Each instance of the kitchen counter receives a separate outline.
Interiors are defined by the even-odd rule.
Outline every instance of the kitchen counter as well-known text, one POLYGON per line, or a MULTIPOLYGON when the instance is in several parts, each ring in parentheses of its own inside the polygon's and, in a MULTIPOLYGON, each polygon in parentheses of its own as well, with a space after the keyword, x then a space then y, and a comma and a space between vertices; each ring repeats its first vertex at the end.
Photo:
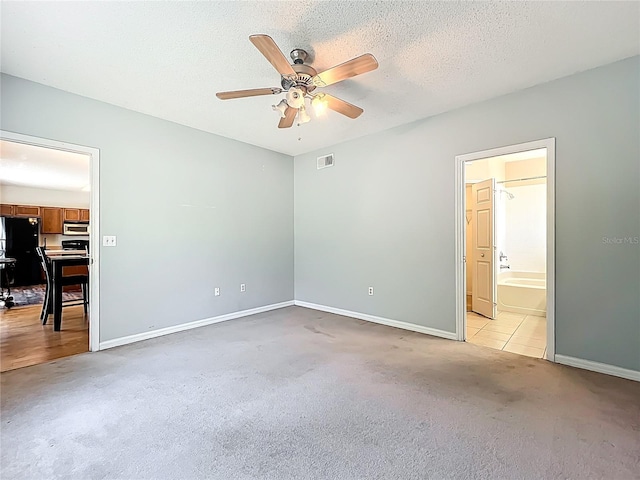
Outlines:
POLYGON ((57 256, 80 255, 86 255, 86 251, 84 250, 57 249, 57 250, 52 249, 49 249, 45 250, 46 255, 50 257, 57 256))

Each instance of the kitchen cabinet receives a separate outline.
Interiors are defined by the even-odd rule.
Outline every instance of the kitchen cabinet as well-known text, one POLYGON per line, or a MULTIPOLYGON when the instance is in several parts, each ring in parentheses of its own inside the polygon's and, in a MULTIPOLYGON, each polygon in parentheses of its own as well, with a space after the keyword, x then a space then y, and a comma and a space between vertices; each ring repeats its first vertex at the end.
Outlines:
POLYGON ((90 222, 90 210, 78 208, 46 207, 40 206, 0 204, 0 215, 8 217, 42 217, 42 233, 63 234, 63 222, 84 223, 90 222))
POLYGON ((41 234, 63 234, 63 209, 56 207, 42 207, 41 210, 41 234))
POLYGON ((79 222, 80 220, 80 209, 76 208, 65 208, 64 211, 64 221, 67 222, 79 222))
POLYGON ((15 213, 15 205, 0 204, 0 215, 3 216, 13 216, 15 213))
POLYGON ((16 205, 0 204, 0 215, 5 216, 28 217, 40 217, 40 208, 42 208, 38 206, 24 205, 16 205))
POLYGON ((15 205, 15 211, 14 215, 21 217, 40 217, 40 206, 33 206, 15 205))

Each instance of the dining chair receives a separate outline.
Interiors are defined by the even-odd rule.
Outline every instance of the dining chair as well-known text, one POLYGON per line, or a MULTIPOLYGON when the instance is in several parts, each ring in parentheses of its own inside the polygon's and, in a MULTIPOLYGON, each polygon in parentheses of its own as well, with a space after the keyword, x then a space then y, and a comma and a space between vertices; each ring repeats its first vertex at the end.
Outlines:
POLYGON ((0 306, 8 309, 14 306, 15 304, 14 298, 11 293, 11 287, 15 282, 15 270, 16 258, 0 258, 0 306), (6 288, 6 295, 5 291, 6 288))
MULTIPOLYGON (((41 263, 42 268, 45 273, 46 282, 45 295, 40 319, 43 325, 47 324, 48 315, 53 313, 53 267, 51 261, 46 254, 45 247, 36 247, 36 251, 41 263)), ((88 275, 63 275, 61 278, 62 286, 78 285, 82 288, 83 300, 70 300, 62 303, 62 307, 79 305, 83 305, 85 315, 87 314, 88 298, 89 292, 88 283, 89 279, 88 275)))

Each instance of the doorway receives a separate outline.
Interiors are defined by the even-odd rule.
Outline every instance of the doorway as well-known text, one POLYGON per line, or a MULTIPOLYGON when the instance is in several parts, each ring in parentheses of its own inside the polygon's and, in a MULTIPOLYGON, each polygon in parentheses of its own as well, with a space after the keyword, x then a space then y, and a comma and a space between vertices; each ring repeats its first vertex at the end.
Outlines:
POLYGON ((0 249, 4 268, 0 270, 2 293, 0 312, 2 328, 2 371, 28 366, 83 352, 99 350, 99 149, 4 131, 0 131, 1 160, 4 172, 0 176, 0 200, 3 231, 0 249), (61 292, 51 292, 46 262, 42 263, 44 251, 48 260, 56 259, 59 268, 61 292), (64 305, 57 316, 55 305, 64 305), (51 307, 46 307, 45 298, 51 299, 51 307), (62 322, 54 328, 54 318, 62 322))
POLYGON ((456 333, 459 340, 520 354, 555 361, 555 340, 554 291, 555 286, 554 231, 555 206, 554 202, 555 140, 554 138, 456 156, 456 333))

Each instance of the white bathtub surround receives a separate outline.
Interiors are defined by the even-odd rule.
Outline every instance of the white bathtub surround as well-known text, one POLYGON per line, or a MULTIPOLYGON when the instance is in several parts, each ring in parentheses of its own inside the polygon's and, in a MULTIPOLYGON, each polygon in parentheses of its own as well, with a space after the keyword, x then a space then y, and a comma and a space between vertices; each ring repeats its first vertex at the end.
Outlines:
POLYGON ((546 203, 547 187, 546 182, 540 184, 519 186, 515 183, 505 188, 514 195, 513 199, 496 202, 503 207, 502 217, 497 217, 498 230, 502 230, 499 223, 504 220, 504 251, 508 256, 508 263, 512 270, 523 271, 541 272, 546 271, 546 203))
MULTIPOLYGON (((495 198, 494 218, 495 220, 495 231, 496 235, 495 240, 495 245, 498 253, 502 253, 507 255, 507 260, 499 261, 498 265, 508 265, 511 260, 508 255, 507 233, 506 210, 507 203, 511 201, 504 193, 498 193, 495 198)), ((497 185, 498 192, 504 191, 503 185, 497 185)))

